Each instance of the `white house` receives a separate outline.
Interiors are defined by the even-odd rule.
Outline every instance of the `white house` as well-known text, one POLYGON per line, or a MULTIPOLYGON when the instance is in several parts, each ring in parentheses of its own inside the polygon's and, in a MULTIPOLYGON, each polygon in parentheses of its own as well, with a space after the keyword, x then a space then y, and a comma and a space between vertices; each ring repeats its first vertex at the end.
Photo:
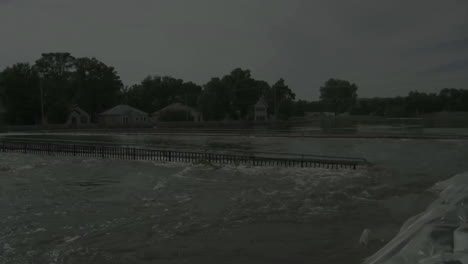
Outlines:
POLYGON ((85 111, 76 105, 71 108, 66 124, 66 125, 70 127, 76 127, 85 126, 90 124, 90 115, 85 111))
MULTIPOLYGON (((160 116, 166 112, 174 111, 172 112, 185 112, 187 117, 187 119, 181 118, 184 120, 190 120, 195 122, 199 122, 203 121, 203 117, 201 113, 195 109, 189 106, 179 103, 173 103, 153 113, 152 113, 151 117, 153 122, 157 122, 160 121, 160 116)), ((183 120, 178 120, 181 121, 183 120)))
POLYGON ((149 119, 149 115, 145 112, 135 108, 128 105, 118 105, 104 112, 99 115, 99 121, 101 125, 108 127, 143 127, 149 125, 150 121, 149 119))
POLYGON ((257 102, 254 107, 254 120, 257 121, 267 121, 268 119, 268 105, 266 101, 262 96, 257 102))

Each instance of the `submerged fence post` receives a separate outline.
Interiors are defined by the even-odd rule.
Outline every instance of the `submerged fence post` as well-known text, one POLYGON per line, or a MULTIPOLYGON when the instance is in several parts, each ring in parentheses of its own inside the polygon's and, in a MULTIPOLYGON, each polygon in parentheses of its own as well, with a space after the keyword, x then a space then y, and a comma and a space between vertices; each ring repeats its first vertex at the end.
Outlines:
POLYGON ((234 155, 211 153, 206 149, 198 152, 187 152, 175 150, 149 150, 136 147, 131 147, 127 145, 123 147, 107 146, 99 144, 93 145, 85 145, 69 143, 56 143, 44 142, 40 143, 19 141, 11 141, 0 138, 0 152, 9 152, 43 154, 51 155, 80 156, 90 156, 106 158, 121 158, 137 160, 153 159, 172 162, 188 162, 205 161, 210 163, 229 164, 233 163, 237 165, 243 164, 255 166, 270 166, 285 167, 318 168, 339 169, 341 168, 358 170, 362 164, 363 167, 369 164, 366 160, 360 161, 350 160, 332 159, 328 160, 310 159, 305 156, 308 154, 297 154, 292 158, 261 156, 256 156, 252 153, 244 153, 240 155, 234 155), (108 149, 106 154, 106 148, 108 149))

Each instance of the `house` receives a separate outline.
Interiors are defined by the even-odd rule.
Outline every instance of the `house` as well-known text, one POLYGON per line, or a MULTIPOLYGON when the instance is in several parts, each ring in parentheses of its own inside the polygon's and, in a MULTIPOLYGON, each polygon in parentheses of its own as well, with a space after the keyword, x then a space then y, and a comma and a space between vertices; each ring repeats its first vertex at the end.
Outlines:
POLYGON ((71 108, 68 117, 66 124, 69 127, 73 127, 75 128, 89 125, 90 123, 90 115, 85 111, 76 105, 71 108))
POLYGON ((153 113, 151 116, 153 122, 164 121, 188 121, 201 122, 203 121, 203 117, 201 113, 195 109, 189 106, 179 103, 173 103, 153 113))
POLYGON ((254 120, 257 121, 267 121, 268 119, 268 105, 266 101, 262 96, 257 102, 254 107, 254 120))
POLYGON ((145 112, 135 108, 128 105, 118 105, 100 114, 99 115, 99 120, 100 124, 106 127, 141 127, 148 126, 150 122, 149 115, 145 112))

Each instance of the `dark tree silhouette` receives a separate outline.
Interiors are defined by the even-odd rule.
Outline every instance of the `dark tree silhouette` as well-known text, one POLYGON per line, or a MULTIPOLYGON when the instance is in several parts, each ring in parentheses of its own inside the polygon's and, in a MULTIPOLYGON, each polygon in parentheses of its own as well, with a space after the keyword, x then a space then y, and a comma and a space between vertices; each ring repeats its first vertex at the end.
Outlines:
POLYGON ((358 89, 357 85, 348 81, 336 79, 329 79, 324 86, 320 88, 320 98, 335 114, 342 113, 347 111, 351 111, 356 102, 358 89))

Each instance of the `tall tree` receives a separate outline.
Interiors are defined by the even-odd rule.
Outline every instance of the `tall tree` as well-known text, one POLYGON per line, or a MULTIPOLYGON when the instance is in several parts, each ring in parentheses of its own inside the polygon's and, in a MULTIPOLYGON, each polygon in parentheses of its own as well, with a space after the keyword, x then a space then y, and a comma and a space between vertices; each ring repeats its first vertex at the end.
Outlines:
POLYGON ((72 78, 73 87, 72 92, 73 97, 70 102, 78 105, 90 113, 93 119, 96 120, 97 114, 119 103, 121 96, 123 85, 118 74, 115 69, 94 58, 79 58, 74 61, 74 72, 72 78))
POLYGON ((274 115, 278 119, 287 119, 292 115, 292 110, 293 100, 295 99, 295 95, 286 83, 284 79, 280 78, 269 90, 266 95, 270 111, 270 114, 274 115))
POLYGON ((250 70, 244 70, 240 68, 235 68, 230 74, 223 77, 222 80, 223 85, 227 91, 231 100, 231 111, 230 116, 234 119, 244 119, 248 118, 250 111, 251 107, 255 104, 265 91, 263 91, 263 85, 252 78, 250 70))
POLYGON ((468 111, 468 90, 449 88, 445 88, 440 91, 439 96, 443 105, 443 109, 447 111, 468 111))
POLYGON ((208 83, 204 85, 204 89, 200 99, 200 107, 203 114, 205 120, 222 120, 228 116, 229 114, 233 112, 232 105, 233 94, 227 89, 223 83, 220 78, 212 78, 208 83))
POLYGON ((192 82, 186 82, 181 85, 181 90, 179 93, 179 97, 180 97, 179 101, 183 102, 186 105, 196 108, 198 107, 198 105, 202 90, 202 87, 192 82))
POLYGON ((148 112, 152 112, 163 108, 172 103, 179 102, 193 107, 197 106, 198 101, 202 88, 194 83, 190 82, 185 82, 181 79, 177 79, 169 76, 159 77, 161 76, 147 76, 141 83, 131 87, 125 91, 125 96, 127 103, 148 112))
POLYGON ((409 93, 406 99, 407 103, 407 113, 415 114, 419 114, 432 112, 436 112, 442 110, 443 106, 437 94, 432 93, 426 94, 428 93, 422 93, 415 91, 409 93))
POLYGON ((253 78, 250 71, 238 68, 221 78, 213 78, 205 85, 200 103, 203 111, 205 120, 215 119, 219 120, 227 117, 234 120, 241 119, 245 120, 253 118, 253 107, 262 96, 267 100, 269 114, 274 114, 275 106, 282 119, 287 119, 292 113, 292 106, 295 95, 282 78, 271 87, 267 82, 253 78))
POLYGON ((23 125, 21 124, 30 125, 37 124, 40 119, 40 94, 38 74, 30 64, 26 63, 19 63, 7 68, 4 71, 0 73, 0 89, 3 93, 1 99, 6 111, 6 121, 11 124, 23 125))
POLYGON ((35 70, 43 76, 41 85, 43 86, 44 94, 43 99, 44 97, 45 114, 49 122, 54 123, 64 123, 67 116, 69 103, 73 98, 71 80, 74 69, 75 58, 69 53, 44 53, 41 58, 37 60, 34 66, 35 70))
POLYGON ((320 88, 320 96, 321 100, 333 110, 335 114, 342 113, 347 111, 351 111, 356 102, 357 96, 357 92, 358 88, 356 84, 350 82, 345 80, 333 79, 329 79, 324 86, 320 88))

